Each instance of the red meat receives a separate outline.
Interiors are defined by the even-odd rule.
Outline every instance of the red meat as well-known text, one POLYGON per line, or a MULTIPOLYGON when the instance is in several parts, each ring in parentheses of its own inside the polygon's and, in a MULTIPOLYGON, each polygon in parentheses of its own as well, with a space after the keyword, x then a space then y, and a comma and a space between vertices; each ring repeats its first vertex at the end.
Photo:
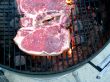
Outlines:
POLYGON ((70 16, 71 12, 71 7, 74 7, 66 4, 65 0, 17 0, 18 8, 19 12, 24 14, 24 17, 21 18, 20 21, 21 28, 18 30, 17 34, 14 39, 15 42, 21 50, 29 54, 36 55, 45 56, 50 55, 52 56, 61 54, 64 51, 68 49, 69 49, 70 39, 70 33, 68 29, 65 28, 68 27, 69 27, 71 23, 71 20, 69 16, 70 16))

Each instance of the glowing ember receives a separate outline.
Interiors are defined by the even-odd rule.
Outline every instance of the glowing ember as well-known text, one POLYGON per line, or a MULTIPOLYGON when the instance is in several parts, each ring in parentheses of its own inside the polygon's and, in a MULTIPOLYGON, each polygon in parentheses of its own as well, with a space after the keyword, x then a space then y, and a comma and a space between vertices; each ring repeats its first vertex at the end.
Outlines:
POLYGON ((66 3, 70 5, 73 4, 73 0, 66 0, 66 3))
POLYGON ((72 57, 72 51, 71 47, 68 51, 68 56, 69 58, 72 57))
POLYGON ((75 47, 75 40, 73 35, 71 38, 72 49, 76 48, 75 47))

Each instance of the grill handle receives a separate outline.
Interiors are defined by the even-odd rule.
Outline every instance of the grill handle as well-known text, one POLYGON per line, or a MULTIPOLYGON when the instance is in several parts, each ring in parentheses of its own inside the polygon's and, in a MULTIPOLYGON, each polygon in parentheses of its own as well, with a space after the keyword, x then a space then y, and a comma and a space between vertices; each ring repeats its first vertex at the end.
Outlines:
POLYGON ((110 61, 110 54, 98 65, 96 65, 102 69, 104 69, 105 66, 106 68, 106 66, 110 61))
POLYGON ((90 61, 89 62, 90 66, 91 65, 100 72, 96 77, 97 79, 101 79, 110 69, 110 53, 101 63, 97 65, 97 66, 90 61))
POLYGON ((105 75, 110 69, 110 62, 100 73, 95 77, 98 79, 99 79, 105 75))

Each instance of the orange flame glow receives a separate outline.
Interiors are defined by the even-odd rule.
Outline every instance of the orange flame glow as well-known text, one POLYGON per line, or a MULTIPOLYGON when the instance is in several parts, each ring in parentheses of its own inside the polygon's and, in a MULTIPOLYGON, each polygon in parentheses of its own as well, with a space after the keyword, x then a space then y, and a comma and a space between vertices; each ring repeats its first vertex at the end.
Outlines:
POLYGON ((72 57, 72 50, 71 47, 68 51, 68 57, 72 57))
POLYGON ((73 3, 73 0, 66 0, 66 3, 70 5, 73 3))

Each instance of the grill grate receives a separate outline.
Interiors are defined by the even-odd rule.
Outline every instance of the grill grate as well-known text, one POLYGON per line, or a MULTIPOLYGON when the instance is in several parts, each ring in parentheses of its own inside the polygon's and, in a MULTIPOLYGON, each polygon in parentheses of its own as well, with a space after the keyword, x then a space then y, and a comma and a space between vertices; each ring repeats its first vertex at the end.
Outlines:
MULTIPOLYGON (((96 0, 75 0, 75 4, 76 4, 75 8, 75 12, 71 14, 74 14, 72 24, 73 22, 73 28, 72 26, 71 31, 74 30, 74 33, 73 31, 72 35, 75 39, 75 45, 72 44, 72 41, 71 43, 71 47, 70 51, 71 53, 70 55, 67 51, 62 54, 58 56, 52 57, 53 56, 46 57, 34 56, 30 56, 20 51, 13 41, 13 37, 14 38, 16 34, 18 29, 20 28, 19 23, 19 18, 21 17, 18 12, 14 0, 2 0, 0 3, 0 46, 1 44, 0 49, 1 54, 0 61, 0 65, 11 70, 16 71, 23 73, 34 74, 46 74, 62 72, 71 68, 74 68, 76 65, 80 64, 85 61, 89 58, 93 56, 93 54, 99 50, 105 43, 108 39, 109 35, 110 34, 107 34, 108 36, 104 36, 103 33, 104 30, 107 30, 102 27, 101 17, 100 19, 97 15, 98 11, 98 1, 96 0), (72 48, 72 53, 71 51, 72 48)), ((72 10, 73 12, 73 9, 72 10)))

